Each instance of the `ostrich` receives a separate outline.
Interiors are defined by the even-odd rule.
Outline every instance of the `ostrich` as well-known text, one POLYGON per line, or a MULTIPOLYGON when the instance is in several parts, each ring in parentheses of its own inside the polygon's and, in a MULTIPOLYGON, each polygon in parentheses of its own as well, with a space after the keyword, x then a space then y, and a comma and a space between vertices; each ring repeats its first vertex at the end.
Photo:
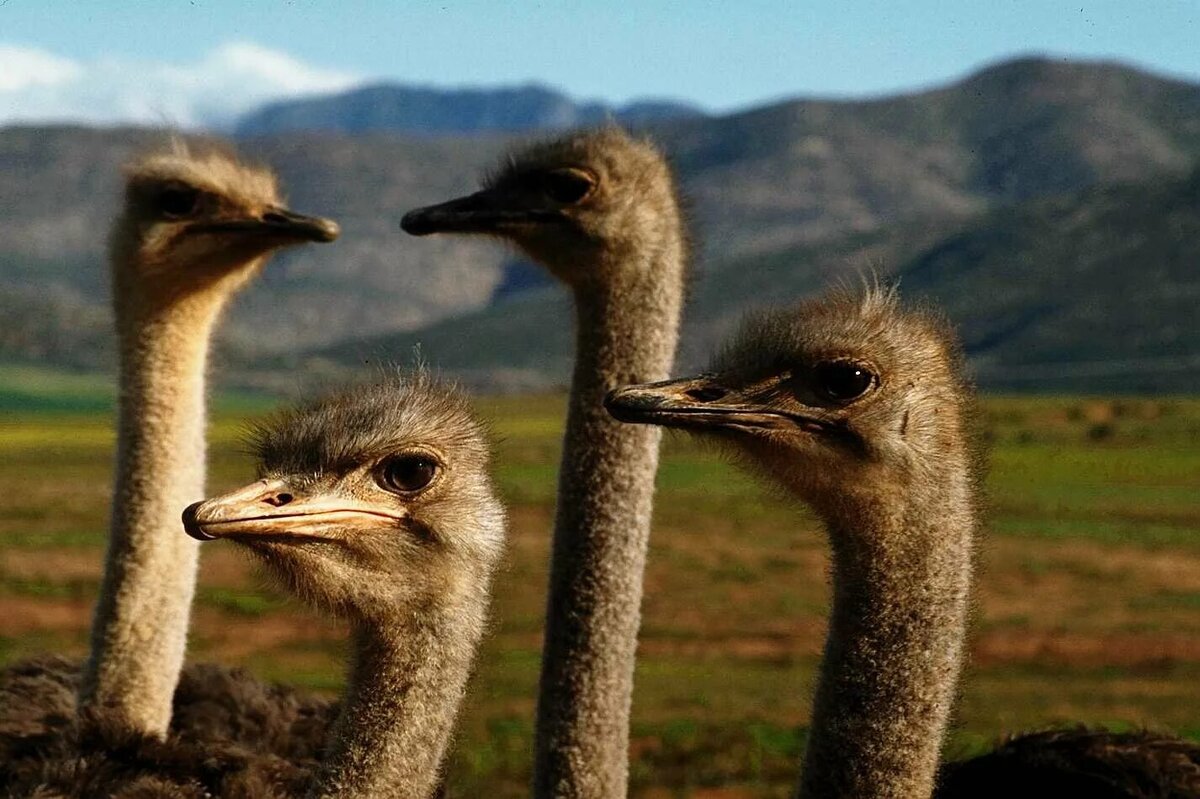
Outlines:
POLYGON ((197 543, 174 534, 179 509, 203 494, 205 459, 205 371, 211 333, 227 300, 251 279, 275 250, 305 242, 330 242, 338 236, 338 226, 329 220, 295 214, 281 206, 275 178, 268 170, 248 166, 215 149, 197 153, 178 143, 171 151, 147 156, 128 167, 124 208, 114 224, 110 244, 112 292, 120 350, 120 391, 116 479, 106 564, 92 629, 91 652, 82 672, 80 707, 105 707, 132 729, 159 736, 165 735, 184 654, 197 562, 197 543))
POLYGON ((204 450, 204 369, 212 328, 226 299, 253 276, 274 250, 308 241, 332 241, 339 231, 332 221, 295 214, 280 206, 273 174, 245 165, 216 148, 197 150, 177 142, 170 150, 141 157, 127 169, 125 203, 111 234, 111 271, 121 357, 119 441, 109 551, 92 635, 93 653, 84 666, 60 657, 44 657, 10 665, 0 676, 0 749, 12 757, 29 740, 52 733, 79 712, 112 727, 162 737, 171 717, 173 691, 177 720, 194 735, 253 743, 290 757, 312 751, 315 735, 301 732, 309 720, 327 716, 324 704, 284 689, 259 685, 244 674, 208 666, 190 667, 176 691, 195 576, 196 546, 176 534, 179 508, 203 494, 204 450))
POLYGON ((354 652, 343 706, 310 797, 419 797, 431 795, 485 623, 491 576, 503 549, 505 516, 488 475, 488 449, 481 425, 474 420, 464 398, 421 375, 411 380, 392 379, 335 397, 285 416, 260 430, 256 443, 262 479, 220 497, 189 506, 183 513, 187 533, 198 540, 229 539, 251 550, 286 587, 312 605, 350 620, 354 652))
MULTIPOLYGON (((845 291, 787 310, 753 316, 717 357, 710 372, 697 377, 622 388, 610 394, 605 405, 620 420, 693 430, 731 444, 744 462, 810 506, 825 520, 833 552, 833 612, 820 673, 799 797, 923 797, 932 792, 960 668, 966 628, 976 515, 976 471, 969 432, 973 395, 964 380, 957 344, 938 316, 926 311, 902 312, 893 293, 872 288, 861 296, 845 291)), ((1042 795, 1047 783, 1071 789, 1066 796, 1186 796, 1200 788, 1200 746, 1146 733, 1117 734, 1084 730, 1034 734, 1015 739, 990 755, 944 769, 939 797, 1042 795), (1175 790, 1137 792, 1138 779, 1151 786, 1159 776, 1175 790), (1108 777, 1138 776, 1109 786, 1108 777)))
POLYGON ((536 796, 614 797, 626 794, 629 715, 643 578, 660 437, 656 430, 619 425, 602 409, 605 393, 621 384, 666 378, 674 358, 688 253, 684 221, 670 168, 654 146, 610 127, 535 145, 515 155, 477 194, 409 212, 401 223, 409 234, 478 233, 504 237, 538 261, 572 290, 576 312, 576 353, 560 473, 537 720, 534 792, 536 796))
POLYGON ((260 562, 269 575, 314 608, 349 620, 353 652, 341 711, 329 731, 322 762, 293 762, 222 741, 124 735, 110 729, 89 738, 32 742, 22 754, 26 763, 6 795, 138 796, 205 797, 425 797, 433 794, 476 649, 485 627, 491 577, 504 548, 505 515, 489 476, 489 453, 484 429, 473 417, 463 396, 421 372, 414 376, 390 375, 282 414, 258 428, 252 438, 261 478, 226 494, 186 507, 182 526, 193 540, 231 540, 260 562))

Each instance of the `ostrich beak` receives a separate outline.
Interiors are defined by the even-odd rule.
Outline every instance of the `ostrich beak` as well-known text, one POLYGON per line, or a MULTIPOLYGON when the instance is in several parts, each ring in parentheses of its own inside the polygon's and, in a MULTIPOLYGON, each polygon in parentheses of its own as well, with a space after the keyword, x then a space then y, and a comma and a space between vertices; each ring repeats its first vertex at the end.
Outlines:
POLYGON ((648 424, 691 430, 722 429, 736 430, 789 429, 801 428, 815 432, 827 429, 831 424, 829 420, 774 408, 749 396, 743 390, 726 387, 713 375, 700 375, 694 377, 628 386, 611 391, 604 400, 605 407, 612 416, 622 422, 648 424))
POLYGON ((558 217, 555 213, 544 209, 521 207, 522 203, 507 192, 494 189, 486 189, 470 195, 445 202, 412 210, 405 214, 400 223, 402 229, 411 235, 422 236, 437 233, 498 233, 508 228, 549 221, 558 217))
POLYGON ((312 539, 335 540, 343 537, 348 528, 374 529, 404 524, 405 516, 398 511, 331 494, 306 494, 290 487, 286 480, 264 479, 217 497, 187 506, 182 515, 184 528, 188 535, 204 542, 220 538, 257 539, 312 539))
POLYGON ((322 217, 303 215, 279 206, 270 206, 257 216, 244 218, 195 223, 187 229, 192 232, 208 233, 219 232, 243 233, 290 242, 333 242, 340 234, 340 227, 335 221, 322 217))

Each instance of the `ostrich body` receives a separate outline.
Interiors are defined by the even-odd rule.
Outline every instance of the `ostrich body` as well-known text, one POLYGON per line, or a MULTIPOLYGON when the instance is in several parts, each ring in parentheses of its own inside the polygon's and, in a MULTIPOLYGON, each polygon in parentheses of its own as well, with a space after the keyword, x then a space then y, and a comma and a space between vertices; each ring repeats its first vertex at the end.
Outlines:
POLYGON ((612 127, 531 147, 513 157, 477 194, 408 213, 401 224, 416 236, 436 232, 481 233, 506 238, 543 265, 572 291, 576 313, 576 352, 560 472, 537 720, 534 795, 542 797, 616 797, 626 795, 629 717, 642 588, 660 438, 658 430, 617 424, 603 409, 604 394, 621 384, 666 378, 674 358, 688 252, 683 219, 671 172, 658 150, 612 127))
POLYGON ((1065 797, 1087 797, 1091 799, 1189 799, 1200 796, 1200 744, 1149 730, 1122 732, 1082 728, 1037 731, 1010 738, 991 751, 969 759, 945 764, 939 774, 935 799, 1061 799, 1065 797))
POLYGON ((287 799, 304 793, 337 710, 334 703, 285 686, 264 684, 241 669, 230 669, 212 664, 190 664, 183 670, 175 695, 172 725, 165 740, 133 730, 101 708, 86 708, 76 717, 80 663, 60 657, 47 656, 10 664, 0 675, 0 796, 45 799, 91 799, 95 797, 154 797, 158 799, 287 799))
POLYGON ((91 651, 81 678, 81 707, 104 707, 133 729, 162 737, 169 726, 172 699, 183 660, 196 570, 197 544, 177 534, 178 510, 203 495, 205 459, 205 371, 211 333, 225 302, 257 272, 272 252, 284 246, 336 239, 338 227, 328 220, 297 215, 281 207, 274 176, 264 169, 248 167, 219 152, 192 153, 180 144, 174 151, 147 157, 128 168, 124 209, 115 223, 110 244, 113 299, 120 350, 120 388, 116 478, 105 570, 92 628, 91 651))
POLYGON ((191 506, 183 513, 188 534, 202 541, 225 537, 249 549, 287 588, 317 608, 348 619, 352 626, 353 655, 342 709, 309 797, 425 797, 433 792, 476 649, 484 630, 492 572, 502 553, 505 517, 488 475, 488 450, 481 427, 472 417, 463 398, 420 376, 411 380, 388 379, 283 416, 260 431, 256 439, 262 479, 227 494, 191 506))
POLYGON ((625 421, 675 427, 714 437, 733 447, 747 465, 812 507, 825 522, 832 547, 833 606, 798 793, 799 797, 928 798, 938 781, 938 797, 1028 796, 1183 797, 1200 790, 1200 747, 1162 735, 1079 730, 1034 734, 1013 739, 989 755, 949 766, 938 776, 938 762, 960 671, 966 628, 976 514, 976 473, 968 422, 974 396, 963 379, 957 344, 945 325, 931 312, 903 312, 892 293, 873 288, 861 296, 842 291, 790 310, 752 316, 703 376, 619 389, 605 401, 612 414, 625 421))

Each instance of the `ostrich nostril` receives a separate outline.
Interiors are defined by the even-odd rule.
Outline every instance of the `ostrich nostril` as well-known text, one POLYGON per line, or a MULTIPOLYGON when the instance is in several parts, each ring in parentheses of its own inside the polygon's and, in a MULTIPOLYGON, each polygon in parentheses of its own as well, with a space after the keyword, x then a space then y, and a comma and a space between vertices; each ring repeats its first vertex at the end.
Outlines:
POLYGON ((687 390, 684 393, 689 397, 700 402, 711 402, 719 400, 725 397, 728 393, 725 389, 718 387, 700 387, 687 390))
POLYGON ((274 507, 279 507, 288 504, 293 501, 294 498, 292 494, 285 492, 280 492, 264 499, 264 502, 274 507))
POLYGON ((278 224, 287 224, 290 220, 285 216, 281 214, 273 212, 268 212, 263 214, 262 219, 266 222, 278 224))

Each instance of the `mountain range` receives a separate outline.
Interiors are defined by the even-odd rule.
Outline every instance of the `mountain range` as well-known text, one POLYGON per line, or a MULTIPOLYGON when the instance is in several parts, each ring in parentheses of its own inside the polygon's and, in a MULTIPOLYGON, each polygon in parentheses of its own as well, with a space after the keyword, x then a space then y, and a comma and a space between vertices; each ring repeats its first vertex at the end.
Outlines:
POLYGON ((264 135, 300 131, 320 131, 353 134, 388 132, 433 136, 475 134, 485 132, 518 132, 558 130, 597 124, 612 120, 625 125, 639 125, 666 119, 705 116, 698 107, 674 101, 642 100, 617 108, 601 102, 578 102, 556 90, 536 84, 496 89, 464 89, 450 90, 394 84, 376 84, 330 95, 271 103, 242 116, 234 126, 238 136, 264 135))
MULTIPOLYGON (((898 278, 904 295, 936 300, 960 326, 980 382, 986 386, 1063 390, 1200 391, 1200 188, 1200 86, 1113 64, 1028 58, 997 64, 949 85, 900 96, 863 100, 793 100, 722 116, 704 116, 684 107, 625 122, 659 140, 677 168, 700 244, 680 367, 694 367, 748 307, 786 300, 865 269, 898 278)), ((219 357, 226 382, 263 387, 295 386, 299 374, 329 375, 358 370, 364 360, 407 359, 417 344, 427 360, 486 388, 541 388, 565 381, 570 344, 569 303, 539 272, 494 243, 449 237, 406 239, 396 225, 405 209, 467 192, 507 147, 529 136, 591 120, 575 115, 508 111, 484 91, 472 107, 460 91, 421 122, 420 104, 396 106, 395 95, 371 111, 371 89, 251 114, 240 127, 239 149, 276 167, 296 209, 337 217, 345 231, 339 243, 287 253, 236 303, 223 330, 219 357)), ((117 198, 120 162, 163 137, 156 131, 16 127, 0 130, 0 275, 0 359, 111 368, 102 236, 117 198)))

